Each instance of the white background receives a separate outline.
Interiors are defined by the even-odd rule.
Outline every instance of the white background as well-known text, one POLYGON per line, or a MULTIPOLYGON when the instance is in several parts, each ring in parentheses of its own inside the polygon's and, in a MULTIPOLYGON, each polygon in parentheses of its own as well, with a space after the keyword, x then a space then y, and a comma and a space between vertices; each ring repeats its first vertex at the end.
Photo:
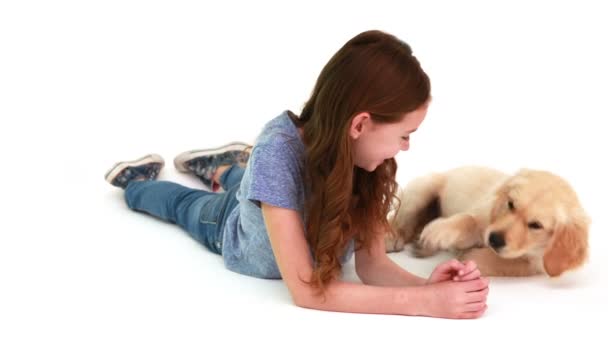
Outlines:
MULTIPOLYGON (((0 341, 125 341, 142 340, 206 341, 210 339, 291 341, 296 340, 500 340, 554 338, 600 340, 607 307, 605 194, 607 190, 605 158, 608 67, 606 11, 595 1, 424 2, 388 1, 313 3, 224 1, 222 5, 199 1, 120 1, 3 1, 0 5, 0 113, 2 218, 0 228, 0 341), (210 253, 173 225, 127 210, 121 191, 103 182, 104 172, 116 162, 155 152, 164 156, 168 164, 161 177, 199 188, 197 180, 174 171, 171 159, 183 150, 212 147, 233 140, 253 141, 264 123, 288 108, 299 114, 324 64, 349 38, 366 29, 383 29, 409 42, 431 79, 433 99, 426 122, 412 137, 410 152, 398 155, 400 183, 422 173, 473 163, 512 172, 521 167, 548 169, 565 177, 574 186, 591 218, 591 258, 586 266, 561 278, 492 279, 488 311, 480 320, 458 321, 418 317, 347 314, 302 309, 293 305, 283 282, 250 278, 225 270, 220 257, 210 253)), ((390 256, 405 268, 425 277, 444 256, 419 261, 403 253, 390 256)), ((356 282, 352 261, 345 268, 345 277, 356 282)))

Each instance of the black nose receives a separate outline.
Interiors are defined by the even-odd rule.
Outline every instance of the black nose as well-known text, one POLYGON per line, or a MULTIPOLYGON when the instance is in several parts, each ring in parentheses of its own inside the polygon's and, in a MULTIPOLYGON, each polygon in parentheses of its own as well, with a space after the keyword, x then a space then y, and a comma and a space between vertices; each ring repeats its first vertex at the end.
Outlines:
POLYGON ((503 235, 499 233, 493 232, 489 235, 489 243, 492 248, 496 249, 500 249, 500 248, 505 246, 505 243, 503 235))

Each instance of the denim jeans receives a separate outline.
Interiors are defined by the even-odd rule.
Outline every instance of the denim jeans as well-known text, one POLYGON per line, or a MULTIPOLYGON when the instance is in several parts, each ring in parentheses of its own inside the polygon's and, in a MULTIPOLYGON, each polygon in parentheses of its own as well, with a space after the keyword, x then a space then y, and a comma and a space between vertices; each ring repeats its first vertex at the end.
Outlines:
POLYGON ((213 252, 221 255, 224 226, 226 219, 237 204, 236 193, 240 185, 244 170, 236 165, 233 165, 224 172, 220 178, 220 184, 226 192, 216 193, 186 187, 172 182, 151 180, 147 181, 131 181, 125 189, 125 199, 128 207, 136 211, 144 212, 168 222, 175 223, 189 233, 193 238, 201 243, 213 252))

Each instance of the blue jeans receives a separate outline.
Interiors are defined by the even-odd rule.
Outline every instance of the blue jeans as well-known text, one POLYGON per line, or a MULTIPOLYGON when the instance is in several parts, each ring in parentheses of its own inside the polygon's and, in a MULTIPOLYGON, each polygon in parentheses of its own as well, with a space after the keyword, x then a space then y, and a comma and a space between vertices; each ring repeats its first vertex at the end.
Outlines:
POLYGON ((220 193, 215 193, 186 187, 172 182, 151 180, 147 181, 133 181, 128 184, 125 190, 125 199, 128 207, 136 211, 144 212, 161 219, 179 225, 195 239, 204 245, 213 252, 221 255, 224 226, 228 216, 237 204, 236 193, 240 185, 244 170, 236 165, 233 165, 224 172, 220 178, 220 184, 226 192, 220 193))

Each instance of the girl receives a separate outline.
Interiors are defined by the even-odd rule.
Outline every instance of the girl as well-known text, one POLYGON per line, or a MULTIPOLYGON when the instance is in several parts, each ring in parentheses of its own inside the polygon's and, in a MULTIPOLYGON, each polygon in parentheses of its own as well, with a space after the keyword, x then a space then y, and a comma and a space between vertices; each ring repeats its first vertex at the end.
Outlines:
POLYGON ((191 236, 222 257, 227 268, 246 275, 265 278, 283 278, 296 305, 314 309, 349 312, 415 315, 455 318, 477 318, 485 312, 488 284, 473 262, 448 261, 437 266, 428 279, 417 277, 398 266, 385 254, 384 237, 390 230, 387 217, 394 201, 397 188, 395 154, 409 149, 410 136, 424 120, 430 100, 430 81, 407 44, 391 35, 380 31, 368 31, 355 36, 336 53, 322 70, 312 94, 299 116, 287 110, 265 125, 253 148, 243 143, 233 143, 216 149, 184 152, 174 159, 177 170, 193 173, 211 188, 212 192, 190 189, 174 183, 155 180, 164 163, 159 155, 149 155, 134 161, 117 163, 106 175, 107 182, 124 189, 126 202, 131 209, 145 212, 183 227, 191 236), (354 254, 357 274, 363 284, 340 281, 341 266, 354 254))

